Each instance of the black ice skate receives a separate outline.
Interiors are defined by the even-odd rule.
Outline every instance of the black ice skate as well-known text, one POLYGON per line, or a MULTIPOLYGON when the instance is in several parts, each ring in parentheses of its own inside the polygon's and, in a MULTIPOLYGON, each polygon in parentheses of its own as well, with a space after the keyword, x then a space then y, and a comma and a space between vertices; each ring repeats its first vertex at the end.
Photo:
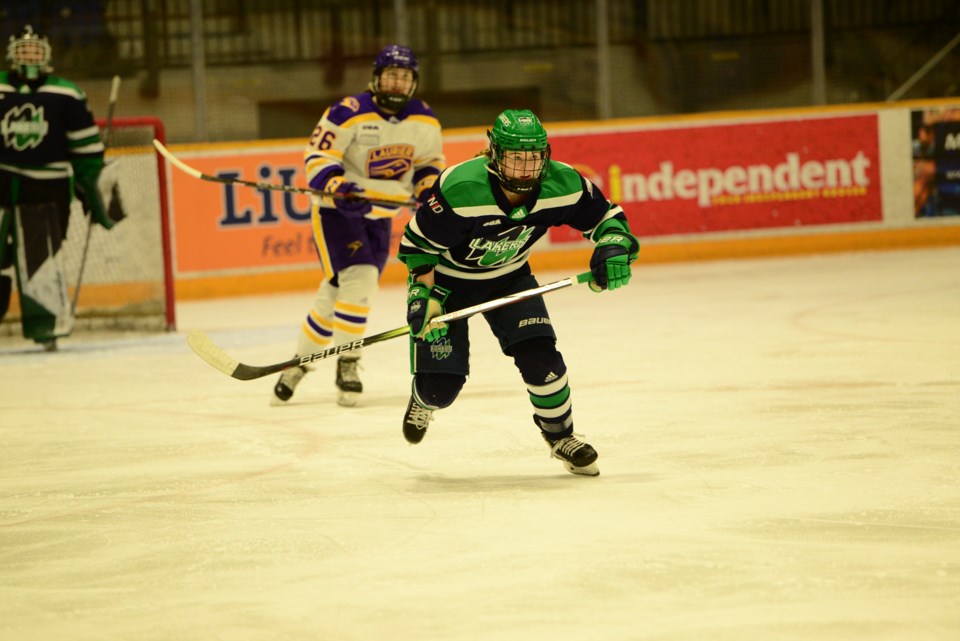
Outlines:
POLYGON ((428 428, 429 423, 433 418, 433 410, 426 408, 421 405, 411 396, 403 421, 403 433, 406 440, 411 444, 416 444, 422 441, 428 428))
POLYGON ((553 441, 544 433, 544 439, 551 448, 551 456, 561 461, 569 472, 573 474, 592 476, 599 476, 599 469, 596 463, 599 455, 592 446, 580 440, 577 436, 572 434, 553 441))
POLYGON ((273 394, 271 398, 271 405, 281 405, 286 403, 292 396, 296 387, 308 370, 302 366, 297 366, 285 370, 282 372, 278 381, 273 389, 273 394))
POLYGON ((337 366, 336 385, 338 389, 337 403, 342 406, 350 407, 355 406, 362 391, 363 387, 358 374, 359 362, 359 358, 355 357, 341 356, 337 362, 337 366))

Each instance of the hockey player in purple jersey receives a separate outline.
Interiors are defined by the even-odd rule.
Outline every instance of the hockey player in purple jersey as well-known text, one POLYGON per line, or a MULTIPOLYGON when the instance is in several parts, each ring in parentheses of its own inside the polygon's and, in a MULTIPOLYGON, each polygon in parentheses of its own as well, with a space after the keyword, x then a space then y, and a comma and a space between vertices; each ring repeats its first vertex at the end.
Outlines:
MULTIPOLYGON (((304 157, 306 176, 311 189, 402 201, 424 194, 445 167, 439 121, 426 103, 414 96, 418 86, 419 70, 417 59, 408 47, 390 44, 381 50, 374 61, 372 78, 367 92, 343 98, 325 111, 310 138, 304 157)), ((315 353, 333 345, 350 342, 364 335, 372 300, 389 253, 392 220, 400 207, 374 204, 362 199, 330 199, 314 203, 312 220, 314 237, 324 275, 314 301, 300 329, 296 346, 296 355, 315 353)), ((359 351, 339 357, 336 369, 337 403, 346 406, 355 406, 363 388, 358 372, 359 351)), ((302 366, 285 370, 273 388, 271 404, 287 403, 308 369, 302 366)))
MULTIPOLYGON (((106 229, 112 228, 97 185, 103 162, 104 146, 83 92, 74 83, 51 73, 51 48, 47 40, 27 25, 21 34, 10 37, 7 53, 10 71, 0 71, 0 270, 15 266, 21 308, 23 336, 44 345, 45 349, 56 349, 56 338, 68 335, 73 327, 73 313, 60 257, 62 244, 66 237, 71 201, 75 194, 83 199, 85 211, 106 229)), ((0 319, 5 314, 11 293, 11 277, 0 273, 0 319)))

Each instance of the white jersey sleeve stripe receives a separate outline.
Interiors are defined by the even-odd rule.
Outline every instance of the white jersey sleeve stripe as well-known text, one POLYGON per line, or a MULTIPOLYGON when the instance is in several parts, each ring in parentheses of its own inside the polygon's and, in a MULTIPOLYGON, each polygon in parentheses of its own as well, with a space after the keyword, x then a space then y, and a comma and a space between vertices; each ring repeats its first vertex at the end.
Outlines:
MULTIPOLYGON (((447 246, 440 245, 431 241, 425 237, 417 222, 416 217, 413 217, 409 223, 409 229, 418 239, 435 249, 436 252, 441 253, 447 250, 447 246)), ((417 245, 410 244, 412 246, 417 247, 417 245)))
POLYGON ((70 140, 79 140, 90 137, 98 133, 99 129, 95 126, 91 126, 84 129, 73 131, 67 132, 67 138, 70 140))

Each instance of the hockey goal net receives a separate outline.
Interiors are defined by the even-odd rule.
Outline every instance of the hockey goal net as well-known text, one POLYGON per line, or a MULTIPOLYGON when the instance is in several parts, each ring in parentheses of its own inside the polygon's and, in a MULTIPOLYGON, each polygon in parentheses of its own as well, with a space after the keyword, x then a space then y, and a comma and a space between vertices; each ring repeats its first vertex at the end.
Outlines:
MULTIPOLYGON (((76 319, 73 334, 94 330, 172 331, 175 327, 175 311, 164 165, 152 144, 154 137, 164 143, 164 129, 161 121, 153 117, 115 117, 108 132, 107 166, 101 177, 101 191, 110 190, 116 183, 126 216, 109 231, 96 224, 91 227, 78 201, 72 205, 67 236, 61 255, 71 301, 76 300, 76 319), (84 258, 88 235, 89 245, 84 258)), ((20 332, 18 296, 14 293, 10 312, 4 322, 7 335, 20 332)), ((101 129, 105 131, 105 121, 97 120, 101 129)))

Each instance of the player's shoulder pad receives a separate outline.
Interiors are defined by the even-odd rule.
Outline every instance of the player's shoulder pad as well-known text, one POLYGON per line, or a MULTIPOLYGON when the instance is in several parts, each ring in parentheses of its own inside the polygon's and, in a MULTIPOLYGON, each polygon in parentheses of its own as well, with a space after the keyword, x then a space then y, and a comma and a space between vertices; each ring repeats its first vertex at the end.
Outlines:
POLYGON ((77 84, 65 78, 51 74, 46 76, 43 84, 37 91, 48 91, 70 95, 80 100, 86 100, 87 97, 77 84))
POLYGON ((436 116, 428 104, 424 101, 418 98, 413 98, 406 104, 404 111, 407 115, 417 116, 430 118, 437 120, 436 116))
POLYGON ((341 125, 365 111, 363 96, 346 96, 338 102, 330 106, 326 114, 327 120, 336 125, 341 125))
POLYGON ((559 161, 551 160, 547 174, 547 178, 542 185, 542 194, 553 196, 571 194, 581 192, 585 188, 590 191, 594 185, 575 167, 559 161))
POLYGON ((484 205, 494 201, 487 171, 488 159, 482 155, 454 165, 446 169, 438 179, 439 189, 448 203, 455 208, 459 207, 484 205))

